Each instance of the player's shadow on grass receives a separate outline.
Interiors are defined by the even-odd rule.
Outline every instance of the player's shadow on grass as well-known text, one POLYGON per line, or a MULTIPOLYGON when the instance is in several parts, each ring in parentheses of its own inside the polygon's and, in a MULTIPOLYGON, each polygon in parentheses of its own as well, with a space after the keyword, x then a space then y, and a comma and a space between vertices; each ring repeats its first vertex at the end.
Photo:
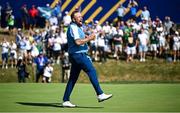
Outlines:
MULTIPOLYGON (((34 106, 47 107, 56 107, 61 108, 65 108, 67 107, 63 107, 61 103, 40 103, 26 102, 15 102, 18 104, 29 106, 34 106)), ((87 108, 92 109, 90 108, 95 109, 105 108, 103 107, 89 106, 77 106, 74 108, 87 108)))

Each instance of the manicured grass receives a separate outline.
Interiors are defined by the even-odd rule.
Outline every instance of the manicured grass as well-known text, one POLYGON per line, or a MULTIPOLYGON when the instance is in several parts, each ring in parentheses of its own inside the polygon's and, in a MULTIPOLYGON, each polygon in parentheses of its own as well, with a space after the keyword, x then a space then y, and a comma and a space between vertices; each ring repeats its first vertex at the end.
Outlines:
POLYGON ((105 92, 113 94, 113 98, 109 100, 105 101, 101 103, 98 103, 96 97, 94 90, 90 84, 76 84, 76 85, 71 97, 71 101, 79 107, 73 108, 63 108, 61 105, 63 95, 65 87, 65 84, 55 83, 57 84, 44 84, 38 83, 40 84, 30 83, 25 84, 11 83, 0 83, 0 112, 58 112, 180 112, 180 84, 101 84, 101 85, 105 92))

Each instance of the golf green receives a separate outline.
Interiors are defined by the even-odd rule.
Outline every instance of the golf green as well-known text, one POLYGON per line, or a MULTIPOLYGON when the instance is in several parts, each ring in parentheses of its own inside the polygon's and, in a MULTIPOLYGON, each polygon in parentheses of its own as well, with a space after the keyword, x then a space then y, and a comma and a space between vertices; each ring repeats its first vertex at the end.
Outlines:
POLYGON ((0 83, 0 112, 180 112, 180 84, 100 84, 105 93, 112 93, 113 97, 106 101, 99 103, 96 96, 95 92, 91 84, 83 84, 77 83, 75 87, 71 96, 71 102, 78 106, 75 108, 63 108, 61 105, 62 100, 65 87, 66 84, 58 83, 47 84, 37 83, 39 84, 33 83, 22 84, 16 83, 0 83))

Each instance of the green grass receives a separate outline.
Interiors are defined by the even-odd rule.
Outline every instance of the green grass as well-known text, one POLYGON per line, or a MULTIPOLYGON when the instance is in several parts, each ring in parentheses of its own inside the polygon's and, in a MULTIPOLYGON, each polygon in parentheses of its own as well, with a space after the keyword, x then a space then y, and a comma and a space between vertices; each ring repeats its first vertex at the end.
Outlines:
POLYGON ((0 112, 180 112, 180 84, 101 84, 101 85, 105 92, 113 94, 113 98, 98 104, 95 93, 91 85, 89 84, 78 84, 76 85, 71 97, 71 101, 79 107, 75 108, 65 108, 61 107, 62 99, 65 87, 65 84, 40 84, 29 83, 25 84, 11 83, 0 83, 0 112))
MULTIPOLYGON (((154 60, 148 60, 147 62, 143 63, 140 62, 136 60, 135 62, 131 63, 126 63, 125 61, 119 60, 121 61, 117 61, 110 59, 105 63, 103 64, 96 63, 95 61, 94 65, 97 71, 97 72, 100 82, 113 83, 125 83, 129 82, 144 83, 180 83, 180 64, 179 62, 175 63, 168 63, 162 60, 158 59, 153 61, 154 60)), ((13 68, 5 69, 1 69, 0 67, 0 83, 15 82, 17 82, 17 69, 13 68)), ((55 83, 59 83, 61 80, 61 70, 60 65, 54 65, 54 70, 52 78, 52 82, 55 83)), ((78 81, 82 83, 86 83, 90 81, 89 80, 87 76, 83 71, 80 76, 78 81)), ((34 82, 34 75, 32 71, 32 67, 28 65, 28 70, 30 73, 31 78, 26 81, 28 82, 34 82)))

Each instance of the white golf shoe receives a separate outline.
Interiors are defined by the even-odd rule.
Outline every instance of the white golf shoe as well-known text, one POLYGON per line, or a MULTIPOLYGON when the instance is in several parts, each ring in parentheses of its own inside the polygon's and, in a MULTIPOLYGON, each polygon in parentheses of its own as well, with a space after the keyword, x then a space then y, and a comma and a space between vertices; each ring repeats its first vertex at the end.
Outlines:
POLYGON ((112 94, 106 94, 102 93, 104 94, 98 95, 97 99, 98 97, 98 102, 102 102, 103 101, 111 98, 112 96, 112 94))
POLYGON ((66 101, 62 103, 62 106, 65 107, 75 107, 77 106, 73 104, 69 101, 66 101))

